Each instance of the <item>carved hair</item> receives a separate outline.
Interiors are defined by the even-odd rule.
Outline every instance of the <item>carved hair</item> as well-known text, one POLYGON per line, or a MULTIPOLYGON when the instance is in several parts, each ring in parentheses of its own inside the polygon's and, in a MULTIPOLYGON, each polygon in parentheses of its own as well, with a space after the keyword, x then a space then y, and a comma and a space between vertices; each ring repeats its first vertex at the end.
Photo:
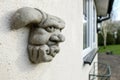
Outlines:
POLYGON ((44 18, 45 20, 45 14, 41 11, 40 10, 28 7, 24 7, 19 9, 18 9, 14 15, 13 16, 13 24, 12 29, 18 29, 22 27, 24 27, 30 24, 39 23, 42 21, 42 23, 44 18))

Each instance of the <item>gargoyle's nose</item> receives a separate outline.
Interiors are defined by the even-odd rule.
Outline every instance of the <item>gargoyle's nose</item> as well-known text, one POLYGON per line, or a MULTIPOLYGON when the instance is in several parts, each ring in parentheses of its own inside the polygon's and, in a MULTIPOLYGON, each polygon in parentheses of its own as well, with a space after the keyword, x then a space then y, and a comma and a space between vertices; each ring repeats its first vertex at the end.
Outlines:
POLYGON ((56 35, 55 33, 54 36, 53 34, 50 38, 50 41, 57 42, 64 42, 65 41, 65 37, 61 34, 56 35))

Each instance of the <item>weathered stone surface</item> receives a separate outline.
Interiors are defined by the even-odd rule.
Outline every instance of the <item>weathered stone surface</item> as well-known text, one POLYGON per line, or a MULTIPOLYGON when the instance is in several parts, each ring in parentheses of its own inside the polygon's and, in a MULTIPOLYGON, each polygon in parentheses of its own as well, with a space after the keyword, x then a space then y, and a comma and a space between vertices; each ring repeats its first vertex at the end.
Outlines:
POLYGON ((23 8, 18 9, 14 15, 13 20, 13 24, 12 29, 18 29, 32 23, 39 23, 42 19, 42 14, 39 14, 41 13, 33 8, 27 7, 25 7, 23 8))
POLYGON ((18 29, 22 27, 26 27, 24 26, 30 27, 30 31, 28 43, 28 50, 29 58, 32 63, 36 63, 47 62, 51 61, 54 57, 60 50, 59 47, 59 43, 64 41, 65 39, 63 35, 62 36, 61 31, 65 26, 65 25, 64 21, 59 18, 48 14, 38 9, 27 7, 23 7, 25 8, 18 9, 15 14, 13 18, 13 27, 11 28, 16 29, 18 29))

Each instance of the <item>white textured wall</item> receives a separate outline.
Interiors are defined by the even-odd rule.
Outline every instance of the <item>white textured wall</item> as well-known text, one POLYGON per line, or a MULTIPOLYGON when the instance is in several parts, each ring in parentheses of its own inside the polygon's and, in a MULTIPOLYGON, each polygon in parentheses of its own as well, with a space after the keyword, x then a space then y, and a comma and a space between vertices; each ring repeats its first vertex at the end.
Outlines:
POLYGON ((83 61, 81 57, 82 53, 82 49, 83 43, 82 39, 83 35, 82 36, 83 31, 82 26, 82 0, 0 0, 0 80, 88 80, 88 73, 91 67, 92 66, 87 65, 83 66, 83 61), (12 31, 14 30, 10 30, 10 25, 11 27, 10 21, 11 23, 11 17, 18 8, 25 7, 23 6, 34 7, 38 8, 48 13, 59 17, 63 19, 66 23, 66 27, 63 31, 62 33, 65 35, 66 39, 66 41, 60 45, 61 49, 60 53, 54 58, 52 62, 35 65, 30 63, 28 59, 27 50, 27 45, 29 29, 27 28, 22 28, 18 30, 12 31))

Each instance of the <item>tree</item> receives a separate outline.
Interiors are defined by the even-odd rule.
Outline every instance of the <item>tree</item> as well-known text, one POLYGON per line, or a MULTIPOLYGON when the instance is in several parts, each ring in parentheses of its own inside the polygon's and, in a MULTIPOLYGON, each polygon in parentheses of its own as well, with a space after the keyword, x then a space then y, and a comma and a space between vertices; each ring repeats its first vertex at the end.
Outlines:
POLYGON ((101 23, 101 34, 103 37, 103 41, 104 47, 105 49, 107 44, 106 43, 107 38, 107 34, 109 26, 110 25, 108 25, 110 21, 108 20, 104 21, 101 23))
POLYGON ((119 28, 120 30, 120 21, 114 21, 113 23, 113 21, 109 19, 109 20, 104 21, 100 24, 101 26, 101 35, 103 36, 103 40, 104 48, 106 48, 107 42, 106 43, 107 39, 107 35, 109 31, 109 34, 114 34, 114 32, 118 31, 119 28))

